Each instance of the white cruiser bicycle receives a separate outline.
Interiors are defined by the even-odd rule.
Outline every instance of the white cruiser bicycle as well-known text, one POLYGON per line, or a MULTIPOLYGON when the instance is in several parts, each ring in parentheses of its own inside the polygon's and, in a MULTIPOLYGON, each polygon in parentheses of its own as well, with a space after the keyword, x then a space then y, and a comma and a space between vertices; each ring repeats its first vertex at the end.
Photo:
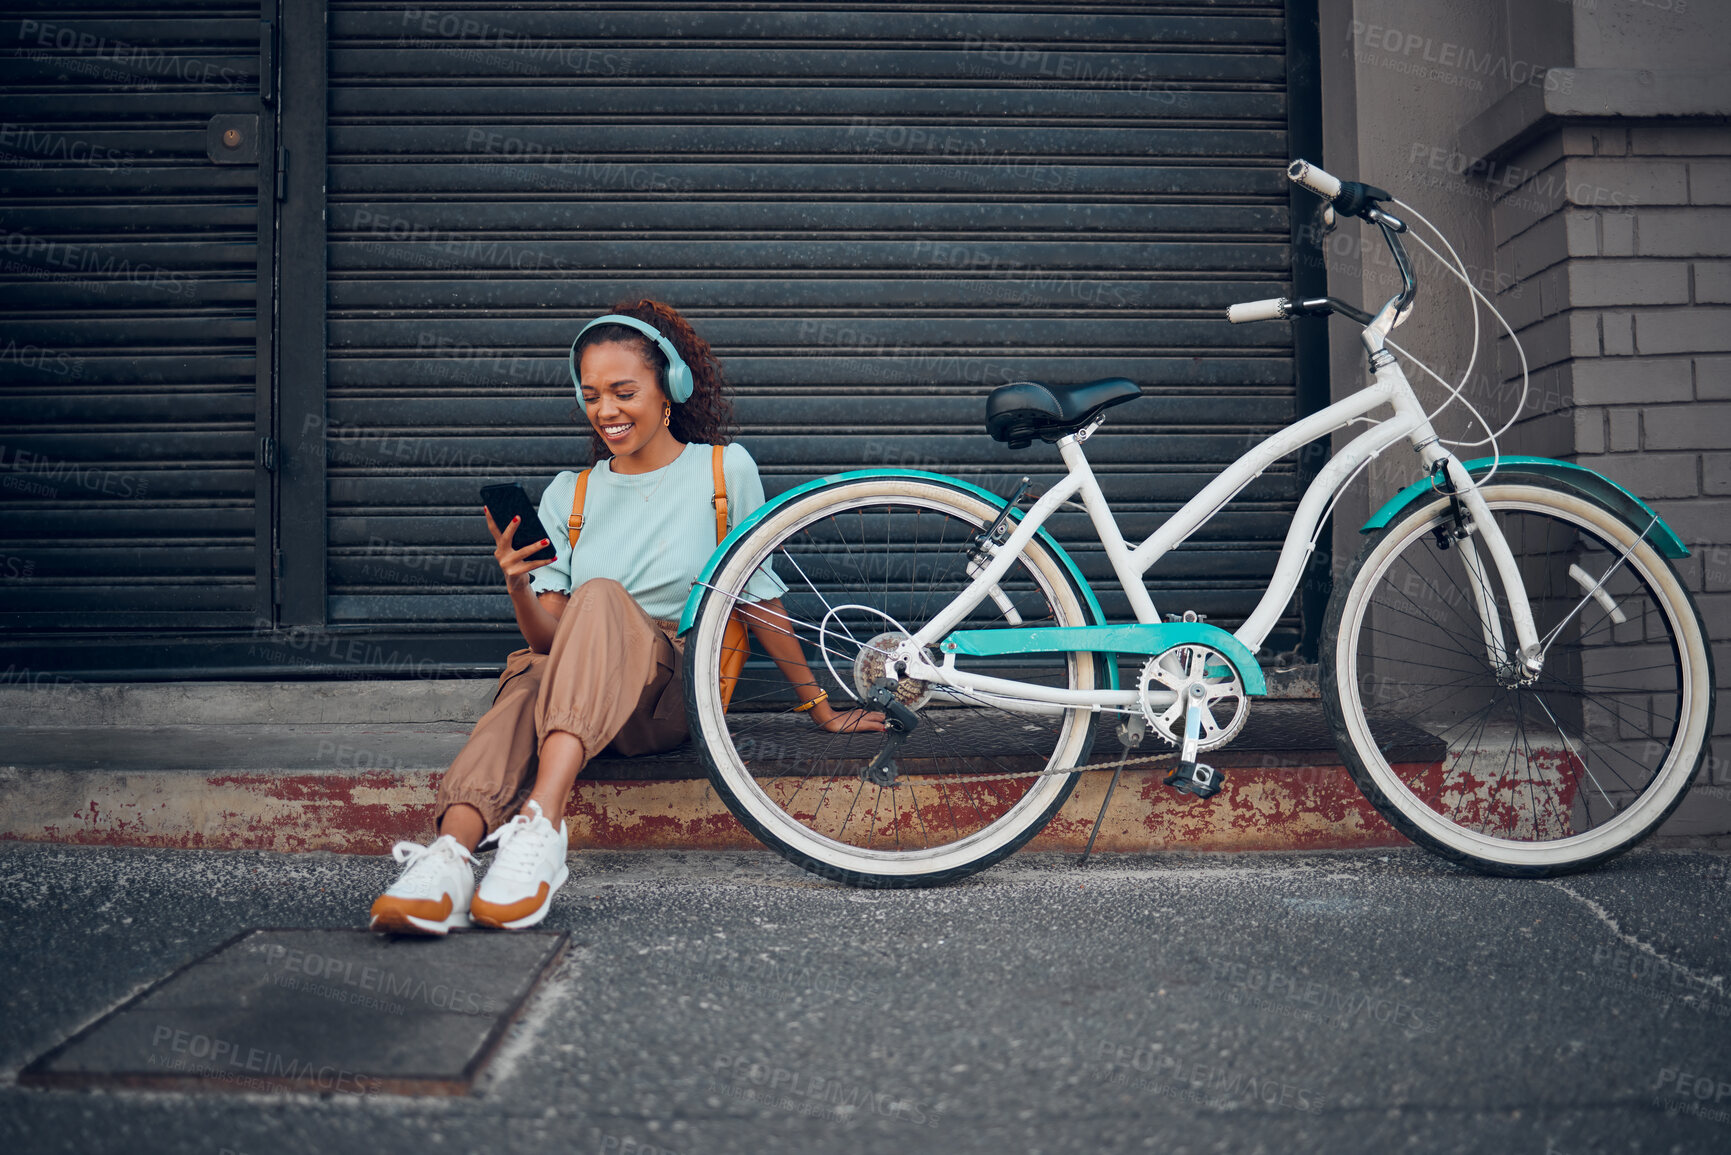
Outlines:
MULTIPOLYGON (((1341 756, 1369 802, 1414 843, 1488 873, 1540 877, 1588 868, 1639 843, 1679 805, 1701 763, 1714 712, 1712 658, 1697 609, 1670 561, 1689 552, 1651 507, 1599 473, 1562 461, 1498 455, 1461 462, 1431 424, 1447 404, 1471 405, 1449 381, 1444 405, 1427 413, 1391 351, 1390 331, 1409 316, 1417 286, 1401 238, 1409 229, 1384 203, 1436 230, 1391 194, 1293 161, 1290 178, 1323 197, 1326 217, 1354 215, 1379 227, 1403 276, 1402 290, 1373 316, 1332 298, 1233 305, 1231 322, 1342 314, 1362 324, 1372 384, 1260 442, 1137 546, 1126 543, 1082 448, 1110 407, 1141 395, 1123 378, 1072 386, 1010 383, 988 397, 988 433, 1015 448, 1055 441, 1068 473, 1037 496, 1024 484, 1008 501, 961 479, 892 467, 845 473, 798 486, 757 510, 718 546, 685 606, 687 707, 693 736, 717 792, 747 829, 793 862, 827 878, 872 888, 936 885, 982 870, 1029 841, 1065 803, 1089 757, 1099 716, 1113 716, 1126 749, 1151 731, 1175 749, 1167 785, 1205 799, 1225 777, 1199 757, 1233 740, 1267 683, 1256 655, 1294 593, 1335 497, 1373 457, 1405 439, 1425 472, 1363 526, 1370 540, 1334 585, 1322 633, 1321 696, 1341 756), (1162 620, 1140 577, 1278 459, 1353 423, 1368 424, 1323 466, 1301 499, 1265 596, 1232 633, 1186 614, 1162 620), (784 681, 741 682, 729 708, 717 690, 726 623, 750 576, 767 563, 790 587, 782 602, 830 697, 884 712, 885 732, 830 734, 809 725, 784 681), (1082 573, 1043 526, 1060 508, 1081 502, 1137 621, 1110 624, 1082 573), (1119 685, 1118 655, 1141 661, 1134 685, 1119 685)), ((1474 294, 1476 351, 1478 294, 1446 239, 1447 259, 1414 233, 1474 294)))

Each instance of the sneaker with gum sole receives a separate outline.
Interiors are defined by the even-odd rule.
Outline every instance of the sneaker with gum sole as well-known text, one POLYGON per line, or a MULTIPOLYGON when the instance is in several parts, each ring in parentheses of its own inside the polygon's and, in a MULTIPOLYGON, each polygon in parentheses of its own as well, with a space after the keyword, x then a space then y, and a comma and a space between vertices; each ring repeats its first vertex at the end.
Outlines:
POLYGON ((482 848, 494 842, 499 848, 471 903, 470 913, 475 924, 496 929, 518 929, 534 926, 545 918, 554 895, 569 877, 565 859, 569 840, 563 820, 555 831, 536 801, 528 802, 533 815, 520 814, 482 841, 482 848))
POLYGON ((469 928, 471 902, 475 887, 470 853, 449 834, 426 846, 403 840, 393 847, 392 856, 406 867, 397 880, 371 906, 370 929, 384 933, 443 935, 453 928, 469 928))

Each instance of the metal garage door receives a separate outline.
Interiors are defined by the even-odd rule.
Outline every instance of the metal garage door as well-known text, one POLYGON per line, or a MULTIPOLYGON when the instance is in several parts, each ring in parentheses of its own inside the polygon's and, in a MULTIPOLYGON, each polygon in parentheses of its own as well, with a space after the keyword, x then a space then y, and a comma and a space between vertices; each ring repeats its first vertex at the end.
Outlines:
POLYGON ((261 45, 273 35, 268 10, 229 3, 130 6, 73 1, 8 11, 0 30, 0 422, 0 621, 17 640, 33 629, 53 629, 61 639, 125 628, 243 627, 269 611, 271 584, 269 479, 260 462, 270 409, 269 293, 272 263, 268 212, 261 231, 260 203, 271 195, 274 136, 259 85, 261 45))
MULTIPOLYGON (((1145 388, 1088 446, 1128 537, 1142 537, 1256 437, 1292 419, 1298 405, 1291 340, 1280 327, 1234 330, 1221 319, 1228 302, 1282 294, 1290 286, 1288 32, 1282 3, 1042 5, 452 8, 337 2, 331 8, 329 127, 329 621, 359 626, 511 624, 476 503, 478 484, 517 476, 534 495, 556 471, 584 462, 584 427, 574 424, 564 351, 579 324, 624 296, 655 295, 686 311, 721 354, 737 392, 742 439, 762 465, 770 494, 824 473, 886 462, 940 468, 1004 492, 1022 472, 1055 472, 1051 446, 1014 454, 983 435, 983 396, 1004 381, 1129 376, 1145 388)), ((1260 480, 1189 549, 1156 569, 1154 595, 1163 610, 1194 608, 1227 625, 1248 614, 1296 503, 1296 467, 1289 462, 1260 480)), ((1110 575, 1097 546, 1076 549, 1091 578, 1110 575)), ((1080 515, 1057 519, 1060 538, 1081 543, 1088 529, 1080 515)), ((1295 640, 1292 617, 1271 645, 1295 640)))

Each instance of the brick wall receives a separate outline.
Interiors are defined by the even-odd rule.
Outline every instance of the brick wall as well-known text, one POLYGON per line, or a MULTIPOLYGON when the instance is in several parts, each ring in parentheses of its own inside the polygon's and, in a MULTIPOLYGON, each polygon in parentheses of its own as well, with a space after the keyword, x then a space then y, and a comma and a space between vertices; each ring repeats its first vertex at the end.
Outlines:
MULTIPOLYGON (((1714 646, 1719 686, 1731 685, 1731 126, 1709 122, 1558 126, 1492 165, 1485 175, 1496 192, 1494 216, 1497 264, 1521 289, 1504 293, 1498 303, 1520 334, 1532 371, 1532 399, 1517 432, 1519 450, 1569 458, 1612 477, 1651 502, 1686 542, 1694 555, 1677 564, 1697 600, 1714 646)), ((1498 363, 1505 393, 1519 388, 1519 365, 1505 339, 1498 363)), ((1731 785, 1731 759, 1712 757, 1704 776, 1715 785, 1731 785)), ((1731 735, 1731 708, 1716 717, 1715 734, 1731 735)), ((1731 740, 1720 736, 1710 754, 1731 753, 1731 740)))
MULTIPOLYGON (((1404 195, 1441 227, 1520 333, 1533 367, 1532 393, 1503 451, 1556 457, 1596 467, 1652 501, 1694 551, 1678 568, 1698 600, 1714 649, 1719 685, 1731 684, 1731 75, 1723 64, 1731 32, 1731 4, 1542 3, 1537 0, 1320 0, 1324 166, 1342 178, 1367 180, 1404 195), (1404 53, 1391 60, 1387 30, 1416 36, 1422 58, 1435 45, 1454 45, 1498 65, 1471 77, 1443 65, 1440 50, 1415 70, 1404 53)), ((1420 305, 1401 342, 1434 365, 1459 370, 1472 328, 1463 293, 1434 274, 1421 284, 1420 305)), ((1728 697, 1705 774, 1714 790, 1696 790, 1666 831, 1731 837, 1731 713, 1728 697)), ((1480 360, 1465 392, 1494 421, 1513 412, 1519 369, 1504 339, 1495 358, 1480 360)), ((1356 528, 1402 478, 1369 474, 1336 508, 1336 558, 1351 558, 1363 543, 1356 528)), ((1376 306, 1393 286, 1368 265, 1330 270, 1330 292, 1376 306)), ((1338 391, 1363 381, 1363 357, 1338 321, 1331 331, 1331 372, 1338 391)), ((1474 438, 1458 405, 1438 423, 1444 436, 1474 438)))

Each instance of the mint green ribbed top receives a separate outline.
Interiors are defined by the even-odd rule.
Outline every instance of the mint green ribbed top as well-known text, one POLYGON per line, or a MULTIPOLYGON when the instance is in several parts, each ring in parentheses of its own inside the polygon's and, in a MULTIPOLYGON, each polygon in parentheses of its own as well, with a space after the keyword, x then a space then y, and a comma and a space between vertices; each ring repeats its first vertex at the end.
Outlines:
MULTIPOLYGON (((583 527, 574 553, 568 544, 568 525, 578 472, 561 471, 544 491, 537 512, 558 557, 532 573, 533 591, 567 593, 594 577, 618 580, 651 618, 678 620, 694 580, 716 547, 711 446, 692 443, 668 466, 647 473, 629 475, 615 474, 605 460, 594 467, 587 482, 583 527)), ((727 445, 723 455, 730 529, 764 503, 764 490, 755 462, 743 445, 727 445)), ((788 589, 767 564, 747 582, 748 601, 777 598, 788 589)))

